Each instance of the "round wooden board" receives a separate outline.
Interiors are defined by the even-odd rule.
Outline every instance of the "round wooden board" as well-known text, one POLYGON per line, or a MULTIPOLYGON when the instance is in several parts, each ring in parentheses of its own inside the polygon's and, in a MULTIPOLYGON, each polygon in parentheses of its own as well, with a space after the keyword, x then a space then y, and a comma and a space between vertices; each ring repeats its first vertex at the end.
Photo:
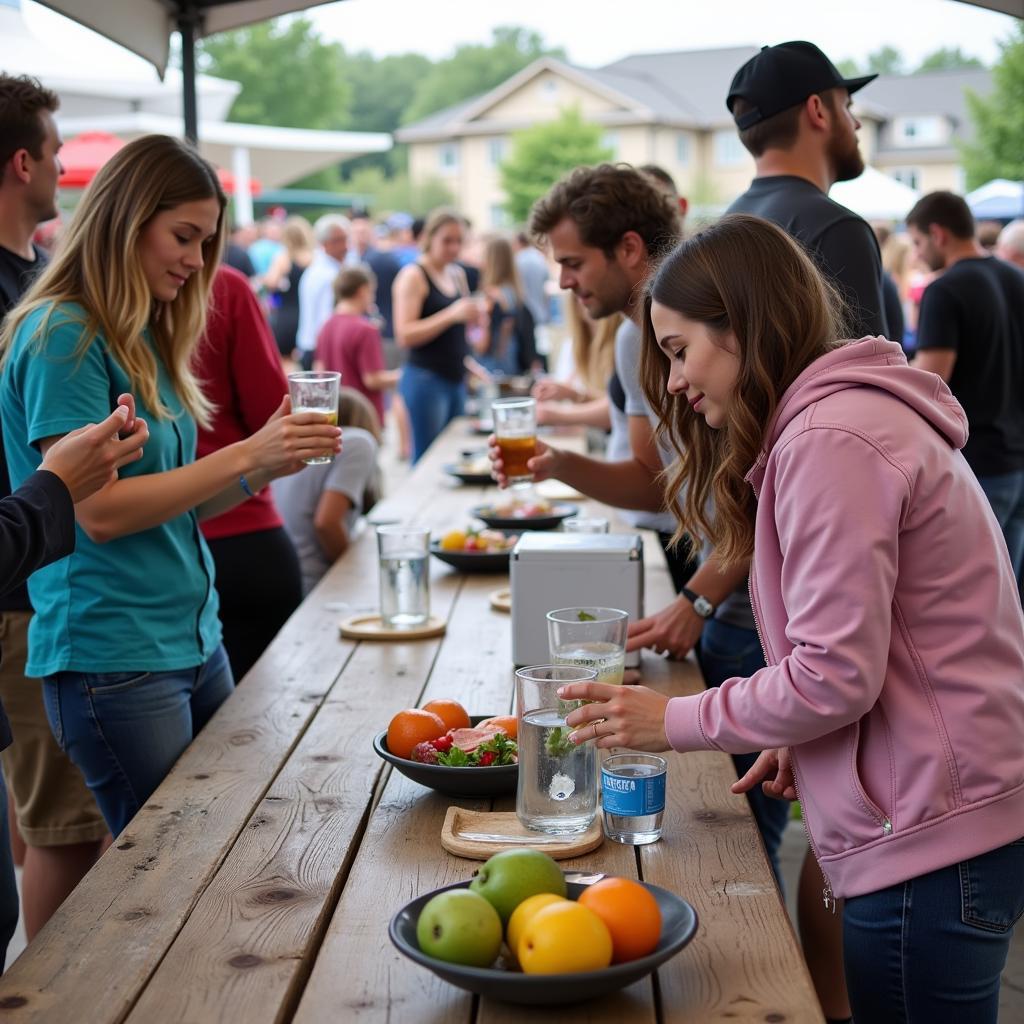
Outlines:
POLYGON ((385 627, 379 614, 367 614, 363 613, 347 617, 340 622, 340 633, 343 638, 362 640, 395 641, 409 641, 437 637, 443 635, 446 630, 446 620, 433 616, 422 626, 406 629, 394 629, 385 627))
POLYGON ((578 857, 597 849, 605 840, 600 809, 589 829, 581 834, 558 836, 528 831, 519 821, 515 812, 476 811, 453 805, 449 806, 441 831, 441 844, 447 851, 462 858, 485 861, 494 854, 503 850, 519 848, 529 848, 541 850, 556 860, 578 857))
POLYGON ((490 607, 496 611, 507 613, 511 613, 511 592, 509 588, 501 588, 490 593, 489 598, 490 607))

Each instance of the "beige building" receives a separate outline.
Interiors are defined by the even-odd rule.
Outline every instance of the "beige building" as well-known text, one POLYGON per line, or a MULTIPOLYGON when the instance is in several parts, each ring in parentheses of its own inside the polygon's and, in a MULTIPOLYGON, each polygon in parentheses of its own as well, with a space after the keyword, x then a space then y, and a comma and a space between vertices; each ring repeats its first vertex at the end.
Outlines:
MULTIPOLYGON (((552 58, 541 58, 488 93, 436 113, 395 133, 398 141, 408 143, 410 172, 414 183, 438 177, 450 187, 464 213, 479 227, 507 225, 499 168, 509 150, 512 134, 576 106, 587 120, 602 127, 605 143, 619 160, 635 164, 657 163, 671 173, 693 207, 716 213, 746 188, 753 174, 753 161, 741 144, 724 102, 734 71, 758 50, 751 47, 633 55, 598 69, 583 69, 552 58)), ((869 163, 921 192, 942 188, 963 189, 957 144, 971 135, 963 91, 968 88, 985 95, 991 87, 988 71, 950 71, 911 76, 883 76, 856 95, 856 112, 863 122, 862 149, 869 163)))

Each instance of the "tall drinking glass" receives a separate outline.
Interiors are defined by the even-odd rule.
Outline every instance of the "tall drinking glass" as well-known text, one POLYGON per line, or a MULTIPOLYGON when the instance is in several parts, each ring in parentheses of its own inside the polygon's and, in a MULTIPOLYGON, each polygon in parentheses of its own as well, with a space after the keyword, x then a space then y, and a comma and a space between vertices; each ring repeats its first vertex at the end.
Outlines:
POLYGON ((396 629, 410 629, 423 625, 430 617, 428 564, 430 536, 430 528, 393 525, 377 527, 380 574, 380 616, 385 627, 396 629))
POLYGON ((597 814, 597 751, 592 743, 574 744, 567 738, 573 730, 564 721, 576 702, 563 702, 557 695, 558 688, 566 683, 593 681, 597 674, 591 669, 561 666, 531 666, 516 671, 519 759, 516 810, 518 818, 527 829, 551 834, 578 833, 588 830, 597 814))
MULTIPOLYGON (((338 413, 339 389, 341 374, 333 371, 301 371, 288 374, 289 391, 293 413, 317 413, 325 416, 330 424, 337 425, 338 413)), ((303 460, 308 465, 329 463, 333 461, 333 452, 303 460)))
POLYGON ((492 404, 494 431, 502 456, 505 472, 511 485, 526 485, 532 482, 533 476, 526 463, 536 454, 536 403, 532 397, 497 399, 492 404))
POLYGON ((623 682, 626 643, 629 617, 626 611, 600 607, 573 607, 550 611, 547 615, 550 655, 554 664, 579 666, 595 670, 597 681, 617 685, 623 682))

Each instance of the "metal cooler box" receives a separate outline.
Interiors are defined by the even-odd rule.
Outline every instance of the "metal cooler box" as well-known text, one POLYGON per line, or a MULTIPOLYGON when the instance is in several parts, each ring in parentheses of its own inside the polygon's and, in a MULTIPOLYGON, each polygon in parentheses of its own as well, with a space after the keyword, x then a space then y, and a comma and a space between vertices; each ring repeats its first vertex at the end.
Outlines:
MULTIPOLYGON (((510 565, 513 662, 518 666, 550 663, 546 615, 548 611, 571 606, 596 606, 617 608, 628 612, 631 622, 643 617, 643 544, 640 534, 570 534, 554 532, 528 531, 522 535, 511 554, 510 565)), ((639 666, 639 650, 626 655, 626 666, 639 666)))

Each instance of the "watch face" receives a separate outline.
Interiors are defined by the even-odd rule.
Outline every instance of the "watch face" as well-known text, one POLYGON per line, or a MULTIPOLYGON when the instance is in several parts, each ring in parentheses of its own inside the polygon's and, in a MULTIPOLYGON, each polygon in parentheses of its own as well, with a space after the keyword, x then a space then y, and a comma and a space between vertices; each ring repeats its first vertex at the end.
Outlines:
POLYGON ((709 600, 700 595, 694 603, 694 609, 699 615, 706 618, 711 616, 714 610, 714 607, 709 600))

